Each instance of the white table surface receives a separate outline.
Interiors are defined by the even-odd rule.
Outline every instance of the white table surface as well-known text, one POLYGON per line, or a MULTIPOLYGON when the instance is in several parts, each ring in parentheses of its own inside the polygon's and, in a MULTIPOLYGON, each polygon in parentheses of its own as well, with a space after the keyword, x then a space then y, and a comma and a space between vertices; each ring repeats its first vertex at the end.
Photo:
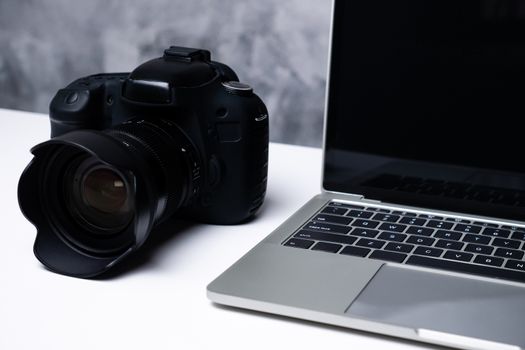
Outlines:
POLYGON ((0 350, 25 349, 142 349, 331 349, 404 349, 430 347, 420 344, 320 324, 214 305, 206 297, 206 285, 274 229, 320 189, 321 163, 321 149, 278 144, 270 144, 269 183, 265 204, 257 219, 245 225, 231 226, 195 225, 169 237, 162 245, 158 245, 134 268, 109 279, 99 280, 85 280, 62 276, 45 270, 33 255, 32 248, 36 229, 24 218, 19 209, 16 195, 19 176, 31 158, 30 147, 49 138, 49 119, 44 115, 0 109, 0 217, 2 225, 0 236, 0 350))

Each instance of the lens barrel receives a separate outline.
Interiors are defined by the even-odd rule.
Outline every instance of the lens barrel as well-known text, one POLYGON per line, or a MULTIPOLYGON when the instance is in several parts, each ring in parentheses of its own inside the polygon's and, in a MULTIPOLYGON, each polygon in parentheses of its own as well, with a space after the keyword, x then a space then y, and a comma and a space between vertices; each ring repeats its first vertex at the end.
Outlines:
POLYGON ((114 128, 106 130, 105 133, 118 140, 128 147, 130 151, 143 159, 149 167, 159 189, 156 208, 155 221, 160 222, 170 217, 175 211, 186 203, 192 197, 197 194, 200 188, 200 158, 196 149, 188 137, 177 125, 170 121, 162 119, 152 121, 143 119, 136 119, 119 125, 114 128))
POLYGON ((32 150, 34 157, 22 175, 19 184, 19 202, 24 215, 34 224, 38 231, 34 248, 35 254, 44 265, 59 273, 81 277, 90 277, 102 273, 123 257, 142 245, 154 226, 169 217, 198 194, 200 186, 200 158, 190 140, 178 126, 168 120, 136 118, 104 131, 84 130, 74 131, 55 138, 36 146, 32 150))

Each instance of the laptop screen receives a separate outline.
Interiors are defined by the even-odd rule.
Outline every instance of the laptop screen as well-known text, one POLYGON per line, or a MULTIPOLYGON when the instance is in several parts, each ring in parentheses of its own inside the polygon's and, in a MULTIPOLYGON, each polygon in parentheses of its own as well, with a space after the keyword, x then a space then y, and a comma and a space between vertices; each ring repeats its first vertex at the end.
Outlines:
POLYGON ((525 142, 525 130, 520 127, 525 120, 525 0, 335 0, 325 146, 325 158, 323 186, 325 190, 365 195, 366 198, 401 204, 520 220, 525 220, 525 156, 522 152, 525 142))

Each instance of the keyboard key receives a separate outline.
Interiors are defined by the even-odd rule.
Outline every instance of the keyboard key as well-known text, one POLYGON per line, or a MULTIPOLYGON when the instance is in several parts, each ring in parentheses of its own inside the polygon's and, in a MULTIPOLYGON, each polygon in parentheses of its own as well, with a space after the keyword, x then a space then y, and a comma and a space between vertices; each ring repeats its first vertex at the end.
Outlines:
POLYGON ((439 220, 443 220, 443 217, 439 216, 432 215, 426 214, 419 214, 418 217, 428 219, 439 220))
POLYGON ((360 219, 356 219, 352 225, 353 226, 360 227, 373 228, 377 227, 379 224, 379 222, 377 221, 366 220, 360 219))
POLYGON ((508 238, 510 235, 510 231, 508 230, 493 228, 485 228, 482 232, 483 235, 491 236, 495 237, 508 238))
POLYGON ((431 220, 425 225, 428 227, 443 229, 447 230, 452 228, 455 225, 452 223, 443 221, 431 220))
POLYGON ((512 238, 514 239, 521 240, 525 240, 525 232, 521 232, 517 231, 512 233, 512 238))
POLYGON ((518 261, 509 259, 506 264, 505 267, 512 269, 519 270, 525 272, 525 262, 521 261, 518 261))
POLYGON ((457 251, 448 251, 444 254, 444 258, 455 260, 464 261, 470 261, 473 257, 474 255, 470 253, 461 252, 457 251))
POLYGON ((417 236, 410 236, 406 242, 418 245, 420 245, 430 246, 434 243, 435 239, 427 237, 417 236))
POLYGON ((426 247, 417 247, 415 251, 414 250, 414 254, 423 255, 429 256, 438 257, 443 253, 443 250, 441 249, 426 247))
POLYGON ((355 256, 365 257, 371 250, 371 249, 364 248, 352 246, 347 246, 342 250, 341 250, 340 254, 350 255, 355 256))
POLYGON ((465 248, 465 251, 470 252, 481 254, 485 254, 490 255, 494 249, 494 248, 489 246, 483 245, 472 244, 468 244, 465 248))
POLYGON ((376 250, 370 255, 370 258, 383 260, 401 263, 406 259, 407 255, 405 254, 397 253, 393 252, 376 250))
POLYGON ((317 230, 326 232, 330 232, 343 234, 347 234, 351 229, 351 227, 332 224, 315 222, 311 222, 304 228, 311 230, 317 230))
POLYGON ((291 238, 283 245, 288 246, 299 248, 308 249, 314 242, 315 241, 301 239, 293 238, 291 238))
POLYGON ((515 271, 499 268, 471 264, 454 261, 431 258, 431 257, 412 255, 407 259, 406 263, 408 264, 432 268, 442 269, 451 271, 469 273, 483 276, 499 278, 517 281, 521 282, 525 282, 525 262, 523 262, 508 260, 506 267, 513 268, 512 266, 521 265, 514 269, 522 271, 524 272, 515 271))
POLYGON ((413 245, 398 243, 388 243, 384 249, 386 250, 400 252, 406 253, 410 253, 414 247, 413 245))
POLYGON ((340 216, 345 215, 348 210, 349 209, 338 207, 328 206, 321 211, 321 213, 329 214, 342 215, 340 216))
POLYGON ((343 245, 330 243, 323 242, 319 242, 317 243, 310 249, 315 250, 329 252, 335 253, 339 251, 342 246, 343 245))
POLYGON ((374 211, 382 213, 391 213, 391 210, 380 208, 368 208, 368 210, 374 211))
POLYGON ((346 215, 356 218, 368 219, 371 218, 374 214, 375 213, 365 211, 357 210, 352 210, 346 215))
POLYGON ((402 242, 406 239, 407 235, 398 233, 390 232, 382 232, 379 236, 378 238, 390 241, 402 242))
POLYGON ((352 235, 370 238, 375 238, 379 232, 379 231, 371 229, 361 228, 354 228, 351 232, 350 234, 352 235))
POLYGON ((478 255, 474 260, 475 263, 477 263, 485 265, 496 266, 500 266, 504 263, 504 259, 496 257, 483 255, 478 255))
POLYGON ((506 258, 520 260, 524 257, 524 252, 517 250, 501 248, 498 248, 494 254, 494 255, 506 258))
POLYGON ((392 214, 403 216, 414 217, 418 216, 417 215, 416 213, 403 211, 393 211, 392 214))
POLYGON ((420 226, 425 224, 427 220, 419 218, 411 217, 403 217, 399 222, 403 224, 413 225, 420 226))
POLYGON ((400 216, 389 214, 377 213, 379 214, 374 215, 373 219, 376 220, 391 222, 396 222, 399 220, 400 216))
POLYGON ((500 247, 508 248, 517 249, 520 247, 521 243, 522 242, 514 240, 499 238, 495 238, 492 244, 492 245, 500 247))
POLYGON ((446 222, 447 221, 458 223, 471 224, 472 222, 468 220, 458 218, 454 218, 448 217, 450 218, 446 218, 446 222))
POLYGON ((487 227, 498 228, 499 225, 491 223, 475 221, 475 222, 472 223, 475 225, 481 226, 483 227, 487 227))
POLYGON ((486 236, 471 234, 465 234, 465 235, 462 240, 465 242, 471 243, 484 244, 489 244, 489 243, 491 239, 490 237, 486 236))
POLYGON ((343 225, 347 225, 351 223, 353 220, 352 218, 336 216, 332 215, 321 214, 316 216, 313 220, 319 222, 323 222, 334 223, 343 225))
POLYGON ((457 224, 454 230, 457 231, 469 233, 478 233, 481 231, 481 227, 479 226, 470 225, 462 224, 457 224))
POLYGON ((513 231, 521 231, 525 232, 525 227, 521 227, 509 225, 502 225, 501 228, 513 231))
POLYGON ((379 229, 384 230, 398 232, 403 232, 406 228, 407 227, 406 225, 396 224, 384 223, 379 226, 379 229))
POLYGON ((437 238, 453 240, 460 240, 462 235, 461 233, 457 232, 441 230, 438 230, 433 236, 437 238))
POLYGON ((425 236, 430 236, 434 233, 435 229, 421 227, 415 226, 413 226, 408 228, 407 233, 425 236))
POLYGON ((387 242, 377 240, 362 238, 355 244, 358 246, 372 248, 378 249, 382 248, 385 244, 387 242))
POLYGON ((441 248, 456 250, 461 250, 464 245, 465 244, 457 241, 442 240, 438 240, 436 244, 435 245, 436 247, 441 248))
POLYGON ((332 206, 345 208, 360 209, 366 209, 362 206, 361 206, 349 204, 337 202, 330 202, 329 205, 332 206))
POLYGON ((343 235, 312 231, 302 230, 294 235, 294 237, 299 238, 305 239, 325 241, 335 243, 346 244, 350 244, 354 243, 357 239, 356 237, 343 235))

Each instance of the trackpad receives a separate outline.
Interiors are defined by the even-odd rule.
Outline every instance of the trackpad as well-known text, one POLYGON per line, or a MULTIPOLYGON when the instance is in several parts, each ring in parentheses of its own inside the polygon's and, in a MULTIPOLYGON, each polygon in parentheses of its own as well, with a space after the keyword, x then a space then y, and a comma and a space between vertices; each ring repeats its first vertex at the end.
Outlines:
POLYGON ((439 272, 429 272, 385 264, 346 311, 346 315, 378 322, 412 328, 422 337, 430 337, 451 334, 460 337, 449 337, 453 343, 466 337, 486 340, 488 344, 495 342, 519 346, 525 349, 525 334, 524 330, 525 318, 525 286, 510 285, 473 278, 454 276, 439 272))

